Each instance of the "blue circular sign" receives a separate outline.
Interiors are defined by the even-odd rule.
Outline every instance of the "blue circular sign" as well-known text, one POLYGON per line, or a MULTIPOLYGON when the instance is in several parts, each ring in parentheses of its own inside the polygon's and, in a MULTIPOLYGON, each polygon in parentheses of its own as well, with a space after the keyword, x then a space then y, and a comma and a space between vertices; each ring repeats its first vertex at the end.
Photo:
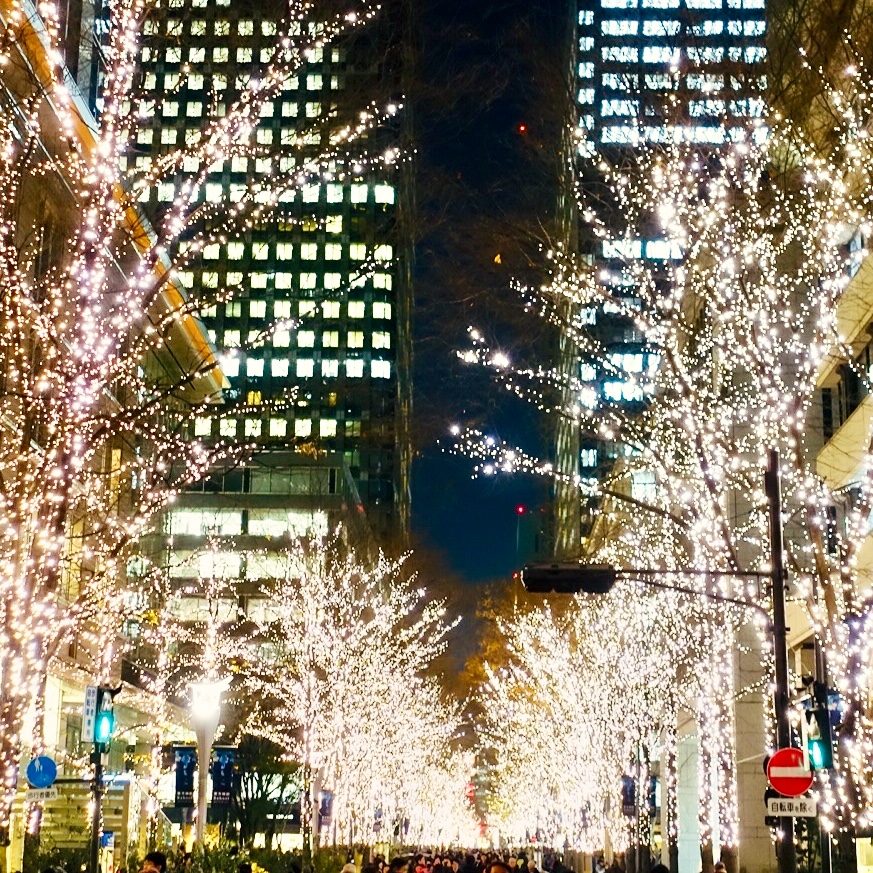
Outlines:
POLYGON ((55 781, 57 777, 57 766, 53 759, 46 756, 37 756, 30 761, 26 770, 26 777, 29 784, 34 788, 46 788, 52 785, 55 781))

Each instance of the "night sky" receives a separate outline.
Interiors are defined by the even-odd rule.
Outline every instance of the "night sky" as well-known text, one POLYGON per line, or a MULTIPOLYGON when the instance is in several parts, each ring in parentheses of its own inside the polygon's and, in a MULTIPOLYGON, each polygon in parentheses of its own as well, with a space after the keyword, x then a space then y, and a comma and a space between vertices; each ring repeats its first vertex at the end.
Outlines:
MULTIPOLYGON (((507 577, 522 559, 534 516, 523 517, 521 555, 517 551, 518 505, 535 514, 547 498, 546 484, 526 476, 471 479, 472 464, 466 459, 445 454, 435 440, 447 438, 450 423, 468 424, 539 453, 550 452, 545 426, 527 406, 490 381, 484 373, 458 362, 453 351, 467 347, 466 326, 477 325, 515 360, 534 351, 528 338, 531 322, 523 320, 509 279, 530 264, 531 234, 540 220, 553 214, 556 195, 552 178, 536 170, 538 107, 543 105, 538 65, 544 57, 554 60, 554 23, 568 7, 561 0, 447 3, 434 0, 423 4, 418 22, 421 42, 416 99, 412 100, 419 157, 418 198, 422 225, 418 239, 415 316, 415 395, 414 428, 418 452, 413 473, 413 541, 444 556, 448 567, 469 584, 507 577)), ((553 149, 555 138, 543 147, 553 149)))

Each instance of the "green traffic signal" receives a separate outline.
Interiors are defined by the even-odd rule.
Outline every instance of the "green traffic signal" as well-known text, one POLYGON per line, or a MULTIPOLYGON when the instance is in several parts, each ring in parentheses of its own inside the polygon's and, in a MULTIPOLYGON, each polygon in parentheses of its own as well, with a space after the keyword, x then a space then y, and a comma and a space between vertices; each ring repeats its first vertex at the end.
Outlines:
POLYGON ((115 716, 113 706, 114 696, 119 691, 101 686, 98 690, 94 720, 94 728, 93 741, 97 747, 106 747, 111 741, 115 728, 115 716))
POLYGON ((95 721, 94 743, 106 744, 110 742, 114 729, 114 713, 110 710, 105 710, 97 713, 95 721))
POLYGON ((816 709, 807 712, 808 729, 807 734, 807 744, 810 766, 813 770, 825 770, 833 768, 833 754, 830 717, 828 709, 816 709))
POLYGON ((812 769, 819 770, 828 769, 830 765, 827 761, 827 751, 824 743, 820 740, 816 740, 809 743, 809 756, 812 769))

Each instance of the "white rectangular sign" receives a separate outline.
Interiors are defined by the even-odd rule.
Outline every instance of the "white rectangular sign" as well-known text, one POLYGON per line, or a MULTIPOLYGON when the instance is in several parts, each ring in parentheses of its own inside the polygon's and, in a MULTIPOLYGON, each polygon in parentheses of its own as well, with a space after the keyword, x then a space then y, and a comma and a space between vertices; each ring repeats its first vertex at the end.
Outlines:
POLYGON ((58 798, 59 794, 57 787, 50 787, 46 788, 32 788, 26 790, 25 797, 25 802, 41 802, 54 800, 58 798))
POLYGON ((775 798, 771 797, 767 799, 767 813, 769 816, 814 817, 817 815, 817 801, 813 798, 806 797, 786 798, 775 798))
POLYGON ((98 690, 96 686, 86 686, 83 708, 81 742, 90 743, 94 742, 94 738, 98 690))

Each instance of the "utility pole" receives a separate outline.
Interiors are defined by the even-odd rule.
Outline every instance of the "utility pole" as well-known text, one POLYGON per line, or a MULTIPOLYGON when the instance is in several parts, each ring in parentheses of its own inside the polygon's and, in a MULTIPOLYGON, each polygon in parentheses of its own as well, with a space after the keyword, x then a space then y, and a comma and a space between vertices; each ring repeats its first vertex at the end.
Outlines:
MULTIPOLYGON (((789 719, 789 684, 787 634, 785 608, 785 596, 786 574, 784 564, 784 549, 781 513, 781 491, 778 450, 769 450, 768 468, 765 474, 765 489, 768 501, 771 561, 775 689, 774 698, 777 747, 786 748, 791 747, 791 729, 789 719)), ((779 873, 796 873, 796 857, 793 817, 780 817, 779 822, 777 848, 779 873)))

